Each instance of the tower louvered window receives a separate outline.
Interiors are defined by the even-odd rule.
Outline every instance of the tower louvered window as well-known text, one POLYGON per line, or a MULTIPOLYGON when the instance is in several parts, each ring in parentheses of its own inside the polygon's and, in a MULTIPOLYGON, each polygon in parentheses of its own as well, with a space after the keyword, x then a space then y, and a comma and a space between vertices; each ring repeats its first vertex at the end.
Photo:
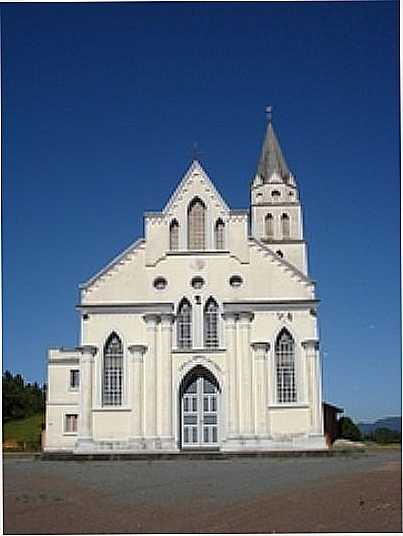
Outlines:
POLYGON ((210 298, 207 302, 204 311, 204 344, 205 348, 216 348, 219 346, 218 325, 218 306, 214 299, 210 298))
POLYGON ((172 220, 169 231, 170 235, 169 236, 169 246, 171 251, 175 251, 179 249, 179 224, 176 220, 172 220))
POLYGON ((187 299, 183 299, 178 309, 177 320, 177 347, 181 349, 188 349, 192 347, 192 309, 191 305, 187 299))
POLYGON ((216 249, 223 250, 225 247, 225 243, 224 236, 225 226, 224 222, 220 219, 216 222, 215 231, 215 245, 216 249))
POLYGON ((281 219, 282 232, 283 238, 289 238, 290 236, 290 219, 288 215, 286 214, 282 214, 281 219))
POLYGON ((288 331, 283 329, 276 340, 275 349, 276 367, 277 399, 278 403, 288 403, 297 402, 295 376, 295 347, 293 338, 288 331))
POLYGON ((199 198, 195 198, 190 204, 188 212, 188 249, 193 250, 205 250, 205 215, 206 209, 204 203, 199 198))
POLYGON ((123 380, 123 348, 121 340, 116 333, 112 333, 105 344, 104 351, 103 386, 103 405, 108 406, 118 406, 122 404, 123 380))
POLYGON ((265 220, 265 233, 266 237, 271 238, 274 236, 274 232, 273 217, 270 213, 266 215, 265 220))

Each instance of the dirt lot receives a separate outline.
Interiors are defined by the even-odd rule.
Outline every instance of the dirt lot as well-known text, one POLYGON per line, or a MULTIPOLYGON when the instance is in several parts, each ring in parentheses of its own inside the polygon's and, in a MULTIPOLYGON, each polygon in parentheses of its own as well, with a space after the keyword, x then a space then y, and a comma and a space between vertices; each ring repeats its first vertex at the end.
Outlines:
POLYGON ((222 533, 253 532, 401 532, 401 451, 377 451, 364 456, 320 459, 254 459, 222 461, 86 462, 50 462, 6 459, 4 463, 4 533, 9 534, 46 534, 180 532, 222 533))

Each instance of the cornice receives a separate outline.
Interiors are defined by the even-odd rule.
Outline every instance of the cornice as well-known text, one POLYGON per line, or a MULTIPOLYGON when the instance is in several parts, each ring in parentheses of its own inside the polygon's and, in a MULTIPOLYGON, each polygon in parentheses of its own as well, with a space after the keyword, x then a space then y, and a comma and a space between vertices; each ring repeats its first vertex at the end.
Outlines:
POLYGON ((82 315, 85 314, 143 314, 152 313, 159 314, 172 313, 174 309, 174 304, 168 302, 135 303, 122 303, 100 304, 80 304, 75 307, 82 315))
POLYGON ((310 299, 306 300, 251 300, 227 302, 223 303, 224 314, 229 313, 243 313, 247 309, 255 312, 264 311, 283 311, 284 309, 291 310, 308 310, 313 307, 316 307, 319 303, 319 299, 310 299))

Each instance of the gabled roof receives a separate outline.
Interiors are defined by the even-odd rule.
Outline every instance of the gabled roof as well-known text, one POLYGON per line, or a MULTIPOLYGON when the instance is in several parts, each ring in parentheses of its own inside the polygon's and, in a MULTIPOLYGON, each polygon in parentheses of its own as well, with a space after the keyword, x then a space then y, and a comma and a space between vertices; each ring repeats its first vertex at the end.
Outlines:
POLYGON ((283 181, 288 182, 291 174, 289 170, 276 135, 271 121, 269 121, 258 165, 257 173, 262 179, 264 183, 268 183, 271 177, 275 172, 283 181))
POLYGON ((201 173, 206 183, 218 200, 222 205, 225 210, 230 210, 228 206, 210 179, 198 160, 193 160, 190 166, 166 205, 163 210, 164 215, 171 210, 172 206, 175 202, 185 184, 189 179, 192 175, 195 170, 201 173))

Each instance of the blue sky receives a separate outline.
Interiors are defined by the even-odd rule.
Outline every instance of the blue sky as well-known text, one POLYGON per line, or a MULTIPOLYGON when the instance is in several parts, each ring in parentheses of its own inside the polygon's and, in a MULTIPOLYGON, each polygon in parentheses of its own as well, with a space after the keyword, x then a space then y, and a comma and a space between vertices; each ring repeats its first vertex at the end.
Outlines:
POLYGON ((143 233, 143 211, 161 209, 189 165, 194 141, 198 141, 204 166, 229 206, 242 209, 249 204, 249 183, 255 171, 265 128, 265 105, 274 105, 274 124, 289 165, 297 177, 304 209, 305 233, 309 246, 311 275, 318 283, 325 397, 358 420, 401 414, 400 221, 400 153, 398 4, 394 2, 271 3, 2 4, 2 123, 3 367, 23 374, 28 380, 43 380, 47 347, 78 344, 78 286, 143 233))

